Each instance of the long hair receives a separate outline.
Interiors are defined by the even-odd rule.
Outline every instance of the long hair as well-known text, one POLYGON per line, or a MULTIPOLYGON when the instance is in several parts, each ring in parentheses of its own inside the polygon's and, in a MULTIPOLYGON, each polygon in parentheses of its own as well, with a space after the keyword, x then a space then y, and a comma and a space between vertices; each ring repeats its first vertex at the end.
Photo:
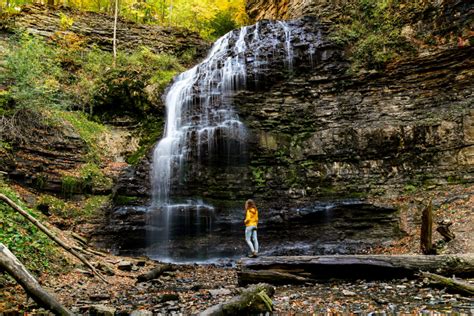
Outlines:
POLYGON ((248 199, 245 203, 245 209, 247 210, 251 208, 255 208, 256 210, 256 205, 254 201, 250 199, 248 199))

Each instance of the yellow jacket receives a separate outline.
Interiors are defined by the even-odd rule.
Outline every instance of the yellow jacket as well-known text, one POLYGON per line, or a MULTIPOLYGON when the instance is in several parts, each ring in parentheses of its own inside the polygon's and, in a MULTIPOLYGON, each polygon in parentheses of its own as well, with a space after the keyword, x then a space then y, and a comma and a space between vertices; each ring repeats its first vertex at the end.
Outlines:
POLYGON ((252 208, 247 209, 246 213, 245 222, 244 220, 245 226, 257 226, 258 222, 258 211, 257 209, 252 207, 252 208))

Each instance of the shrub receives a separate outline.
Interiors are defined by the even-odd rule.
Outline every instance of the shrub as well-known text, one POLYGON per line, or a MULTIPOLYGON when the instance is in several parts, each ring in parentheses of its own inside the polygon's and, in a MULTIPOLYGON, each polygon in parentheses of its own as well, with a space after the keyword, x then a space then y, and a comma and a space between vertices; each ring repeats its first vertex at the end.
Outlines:
POLYGON ((47 106, 55 106, 62 105, 66 102, 60 87, 60 83, 64 75, 60 68, 58 54, 56 50, 46 44, 41 40, 32 36, 26 35, 20 35, 17 41, 11 43, 6 54, 4 65, 4 71, 0 72, 0 81, 6 83, 8 88, 8 97, 3 96, 0 106, 3 108, 9 104, 13 104, 17 107, 26 107, 31 108, 47 106))

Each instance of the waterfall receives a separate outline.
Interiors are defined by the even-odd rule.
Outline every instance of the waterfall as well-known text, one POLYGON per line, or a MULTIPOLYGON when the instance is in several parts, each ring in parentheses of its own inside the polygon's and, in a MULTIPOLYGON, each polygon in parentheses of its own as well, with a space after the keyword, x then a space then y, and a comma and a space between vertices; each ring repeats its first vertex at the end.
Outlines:
POLYGON ((165 99, 166 109, 166 123, 164 135, 154 149, 151 173, 152 191, 152 213, 149 217, 148 223, 152 228, 148 238, 153 245, 162 248, 151 252, 159 252, 161 256, 168 257, 169 253, 162 249, 178 231, 182 234, 178 221, 185 223, 195 222, 195 231, 209 230, 212 223, 213 207, 194 197, 184 198, 174 196, 174 189, 185 186, 190 168, 189 162, 204 165, 215 157, 219 163, 229 163, 233 156, 239 156, 243 151, 247 142, 247 130, 234 109, 232 100, 235 92, 246 88, 249 78, 254 84, 265 68, 274 67, 275 62, 283 64, 277 68, 285 67, 291 71, 293 67, 294 50, 292 46, 292 26, 285 22, 275 22, 265 21, 252 26, 246 26, 228 33, 216 41, 205 60, 191 69, 179 75, 169 89, 165 99))
POLYGON ((243 27, 233 49, 233 56, 225 57, 228 52, 232 32, 219 39, 214 45, 207 58, 200 64, 178 76, 169 90, 165 100, 167 112, 165 132, 164 136, 155 148, 153 155, 152 177, 153 197, 153 206, 169 205, 172 201, 170 199, 170 190, 172 178, 181 171, 187 158, 193 149, 191 139, 197 138, 197 151, 200 158, 202 148, 207 147, 207 152, 212 155, 215 149, 216 133, 220 132, 243 143, 245 139, 245 128, 230 104, 229 98, 233 92, 244 87, 246 80, 246 70, 244 53, 246 48, 245 37, 248 27, 243 27))

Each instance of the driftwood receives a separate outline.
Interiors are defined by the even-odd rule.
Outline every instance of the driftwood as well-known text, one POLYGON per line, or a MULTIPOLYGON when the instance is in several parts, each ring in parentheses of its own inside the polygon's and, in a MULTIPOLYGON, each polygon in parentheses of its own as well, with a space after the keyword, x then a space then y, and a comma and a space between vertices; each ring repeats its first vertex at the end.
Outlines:
POLYGON ((4 194, 0 194, 0 200, 2 200, 23 216, 37 227, 50 238, 54 241, 60 246, 73 255, 86 265, 86 266, 90 268, 95 275, 100 279, 106 283, 108 283, 106 279, 94 268, 90 262, 86 259, 72 247, 68 245, 58 238, 48 229, 40 222, 6 196, 4 194))
POLYGON ((74 315, 63 306, 50 294, 43 289, 38 282, 9 250, 4 244, 0 243, 0 267, 13 277, 25 290, 29 296, 33 298, 36 303, 45 308, 52 311, 56 314, 63 315, 74 315))
POLYGON ((163 264, 165 265, 161 265, 154 269, 144 274, 142 274, 137 277, 137 281, 140 282, 144 282, 155 279, 162 275, 165 272, 174 270, 173 266, 169 264, 163 264))
POLYGON ((474 296, 474 286, 466 282, 452 278, 448 278, 437 274, 426 272, 422 272, 421 275, 422 277, 427 278, 437 284, 440 284, 446 287, 450 291, 466 295, 474 296))
POLYGON ((430 254, 434 254, 434 250, 432 240, 432 224, 433 220, 432 215, 432 202, 430 201, 427 207, 423 210, 422 214, 422 218, 420 238, 420 245, 422 253, 426 255, 430 254))
POLYGON ((275 290, 273 287, 267 284, 260 284, 251 286, 243 291, 240 295, 235 297, 228 301, 214 306, 200 313, 199 316, 243 315, 256 314, 270 312, 273 310, 273 304, 270 298, 274 294, 275 290))
POLYGON ((264 282, 275 284, 283 284, 309 282, 334 278, 341 279, 379 279, 413 277, 420 271, 436 272, 443 275, 474 276, 474 255, 441 255, 437 256, 415 255, 341 255, 319 256, 292 256, 245 258, 239 262, 238 280, 240 285, 264 282))

